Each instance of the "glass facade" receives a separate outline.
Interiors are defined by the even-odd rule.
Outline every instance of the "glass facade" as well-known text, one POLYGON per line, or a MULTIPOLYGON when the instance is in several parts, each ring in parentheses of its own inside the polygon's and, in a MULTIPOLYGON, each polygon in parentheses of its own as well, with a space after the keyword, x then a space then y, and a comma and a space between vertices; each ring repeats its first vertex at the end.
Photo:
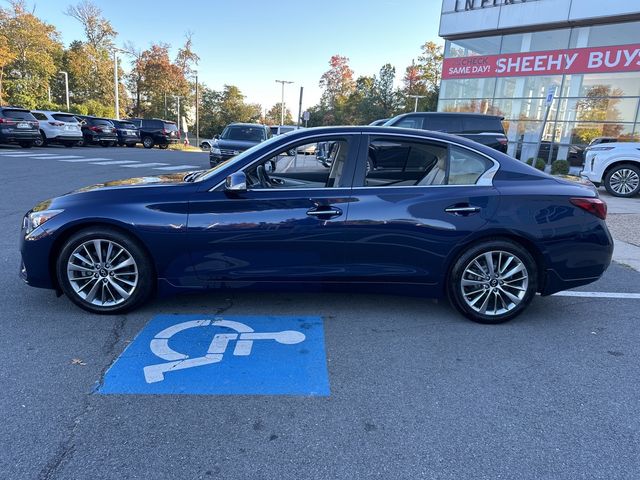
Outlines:
MULTIPOLYGON (((548 160, 569 159, 575 166, 582 162, 582 150, 595 137, 614 137, 626 140, 640 139, 639 101, 640 97, 640 72, 619 73, 600 73, 561 75, 450 79, 442 81, 438 107, 438 111, 471 112, 502 115, 509 142, 508 154, 524 160, 535 156, 539 139, 547 146, 537 154, 548 160), (556 95, 550 107, 546 107, 546 95, 551 86, 556 86, 556 95)), ((622 23, 561 29, 449 41, 445 44, 445 58, 547 51, 634 44, 639 40, 640 22, 622 23)))

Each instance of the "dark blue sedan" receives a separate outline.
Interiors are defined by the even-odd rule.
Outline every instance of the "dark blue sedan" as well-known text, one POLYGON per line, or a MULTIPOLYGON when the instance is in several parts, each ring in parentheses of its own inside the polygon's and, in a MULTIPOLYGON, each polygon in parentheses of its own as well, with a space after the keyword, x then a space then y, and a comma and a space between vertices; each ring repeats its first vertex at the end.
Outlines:
POLYGON ((434 132, 382 127, 336 127, 298 131, 273 138, 208 171, 116 181, 92 186, 40 203, 24 217, 21 236, 22 276, 29 285, 63 292, 78 306, 95 313, 121 313, 139 306, 154 294, 199 289, 246 287, 278 289, 290 287, 323 288, 418 295, 426 297, 447 297, 455 308, 474 321, 499 324, 520 314, 538 292, 545 295, 593 282, 601 276, 611 261, 613 244, 605 223, 606 207, 592 186, 551 177, 496 151, 458 137, 434 132), (329 161, 321 163, 312 152, 318 144, 327 145, 329 161))

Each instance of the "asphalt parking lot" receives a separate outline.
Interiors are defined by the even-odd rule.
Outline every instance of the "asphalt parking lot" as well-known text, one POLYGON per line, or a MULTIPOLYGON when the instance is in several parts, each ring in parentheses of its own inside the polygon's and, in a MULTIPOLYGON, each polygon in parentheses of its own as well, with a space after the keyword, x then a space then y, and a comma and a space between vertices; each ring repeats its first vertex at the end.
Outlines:
MULTIPOLYGON (((31 150, 0 148, 0 278, 2 329, 0 359, 0 410, 4 416, 0 437, 0 477, 10 479, 214 478, 235 479, 322 479, 345 478, 416 479, 636 479, 640 470, 640 346, 638 328, 640 298, 553 297, 536 299, 526 314, 503 326, 481 326, 462 319, 446 304, 425 299, 361 294, 217 292, 159 299, 126 316, 102 317, 87 314, 52 292, 30 288, 19 280, 18 232, 22 216, 35 202, 90 184, 116 179, 207 167, 207 153, 114 148, 47 148, 31 150), (193 315, 179 318, 242 319, 254 326, 271 318, 317 318, 312 352, 294 344, 297 338, 263 351, 259 340, 245 360, 258 368, 255 378, 242 379, 250 384, 279 372, 269 371, 269 352, 295 351, 286 374, 303 382, 327 380, 326 387, 308 394, 288 393, 286 384, 280 394, 225 394, 109 393, 104 391, 125 349, 136 344, 157 316, 193 315), (316 354, 314 363, 302 357, 316 354)), ((640 273, 615 263, 600 281, 581 290, 592 292, 640 293, 640 273)), ((191 369, 215 383, 216 364, 191 369)), ((166 374, 179 379, 179 371, 166 374)))

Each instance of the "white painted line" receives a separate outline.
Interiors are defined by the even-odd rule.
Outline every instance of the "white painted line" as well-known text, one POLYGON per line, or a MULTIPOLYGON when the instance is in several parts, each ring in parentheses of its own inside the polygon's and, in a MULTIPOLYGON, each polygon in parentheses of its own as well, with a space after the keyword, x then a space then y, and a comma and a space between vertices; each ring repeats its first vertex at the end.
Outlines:
POLYGON ((109 158, 97 158, 99 157, 93 158, 85 158, 87 157, 73 160, 62 160, 60 161, 67 162, 75 163, 78 162, 87 162, 104 161, 113 160, 109 158))
POLYGON ((194 165, 180 165, 178 166, 163 167, 153 168, 156 170, 170 171, 175 170, 184 170, 200 168, 194 165))
POLYGON ((71 155, 61 155, 63 156, 48 157, 51 159, 60 160, 67 159, 71 159, 82 158, 82 157, 75 155, 77 156, 71 155))
MULTIPOLYGON (((35 156, 31 154, 13 153, 15 154, 6 154, 2 156, 7 157, 17 157, 15 158, 24 157, 30 157, 35 156)), ((37 155, 37 154, 35 155, 36 157, 37 155)))
POLYGON ((125 164, 138 163, 137 161, 127 160, 113 160, 109 161, 97 162, 92 162, 92 164, 99 165, 112 165, 125 164))
POLYGON ((26 156, 33 157, 53 157, 57 155, 58 154, 44 153, 30 153, 26 156))
POLYGON ((640 293, 628 293, 606 292, 597 292, 575 291, 564 291, 553 294, 553 296, 575 297, 590 298, 607 298, 630 299, 640 299, 640 293))
POLYGON ((21 151, 16 150, 12 151, 6 151, 0 152, 0 155, 5 156, 27 156, 31 155, 31 153, 26 151, 21 151))
POLYGON ((142 163, 142 164, 122 165, 122 167, 132 168, 151 167, 162 166, 167 165, 169 164, 163 163, 142 163))

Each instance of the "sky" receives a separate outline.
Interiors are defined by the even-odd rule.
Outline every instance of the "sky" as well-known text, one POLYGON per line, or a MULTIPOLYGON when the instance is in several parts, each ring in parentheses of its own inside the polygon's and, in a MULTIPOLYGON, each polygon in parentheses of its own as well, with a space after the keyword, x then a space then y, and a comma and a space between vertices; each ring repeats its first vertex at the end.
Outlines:
MULTIPOLYGON (((390 63, 396 67, 397 81, 401 80, 404 70, 420 53, 420 46, 427 41, 444 42, 437 36, 442 0, 324 0, 320 1, 298 0, 181 0, 94 0, 118 32, 117 45, 121 48, 127 40, 142 48, 148 48, 154 41, 170 44, 173 56, 184 41, 186 31, 193 34, 194 49, 201 59, 198 66, 199 80, 214 89, 221 89, 226 83, 238 86, 250 102, 261 103, 265 109, 280 101, 281 87, 274 80, 294 81, 285 88, 285 102, 296 117, 300 87, 304 87, 303 110, 317 103, 322 93, 318 83, 323 72, 327 70, 330 57, 335 54, 347 56, 356 75, 375 75, 383 64, 390 63)), ((57 27, 66 46, 75 39, 83 39, 83 32, 79 23, 62 12, 75 1, 66 0, 28 0, 28 5, 35 8, 36 15, 57 27)))

